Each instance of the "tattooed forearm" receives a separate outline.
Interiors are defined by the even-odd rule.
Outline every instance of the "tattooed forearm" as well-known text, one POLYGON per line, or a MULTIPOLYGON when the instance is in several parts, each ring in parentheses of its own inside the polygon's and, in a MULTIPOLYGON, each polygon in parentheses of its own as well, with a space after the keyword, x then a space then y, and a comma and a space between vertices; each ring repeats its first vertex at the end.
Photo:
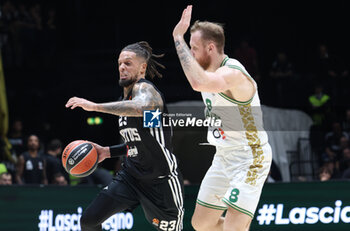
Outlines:
POLYGON ((121 101, 101 104, 98 104, 98 111, 101 112, 116 115, 134 117, 143 117, 143 110, 154 110, 158 108, 162 111, 163 107, 163 101, 160 95, 150 84, 144 83, 135 84, 132 91, 132 99, 130 100, 121 101))
POLYGON ((127 100, 129 101, 121 101, 108 103, 98 104, 98 111, 101 112, 115 115, 124 116, 137 117, 142 116, 143 112, 142 108, 142 104, 139 102, 132 102, 132 100, 127 100))
POLYGON ((206 82, 207 78, 202 67, 200 66, 192 55, 191 52, 183 38, 176 38, 175 41, 176 50, 184 72, 189 82, 194 90, 198 90, 200 86, 204 84, 206 82))
POLYGON ((176 40, 175 43, 175 45, 177 52, 179 58, 183 68, 186 69, 188 69, 190 66, 190 60, 193 59, 193 56, 192 56, 190 51, 187 45, 184 41, 178 40, 176 40))

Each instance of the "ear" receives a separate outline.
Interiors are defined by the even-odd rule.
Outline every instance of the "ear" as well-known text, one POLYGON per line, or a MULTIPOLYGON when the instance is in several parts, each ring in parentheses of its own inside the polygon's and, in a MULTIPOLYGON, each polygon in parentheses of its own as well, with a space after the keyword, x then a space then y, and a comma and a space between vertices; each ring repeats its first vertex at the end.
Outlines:
POLYGON ((147 63, 142 63, 141 66, 140 70, 140 74, 145 74, 146 72, 147 67, 147 63))
POLYGON ((211 41, 208 45, 208 51, 211 52, 215 51, 216 48, 214 43, 212 42, 211 41))

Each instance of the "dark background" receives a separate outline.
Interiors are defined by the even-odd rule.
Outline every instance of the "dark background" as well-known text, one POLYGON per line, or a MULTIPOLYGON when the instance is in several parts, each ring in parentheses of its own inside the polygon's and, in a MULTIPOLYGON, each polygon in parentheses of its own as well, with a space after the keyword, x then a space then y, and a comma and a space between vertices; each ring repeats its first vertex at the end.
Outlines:
MULTIPOLYGON (((71 96, 78 96, 97 102, 105 102, 117 100, 121 94, 121 89, 118 84, 117 58, 121 49, 128 44, 143 40, 148 41, 154 49, 154 53, 165 53, 165 57, 159 61, 167 67, 162 72, 165 78, 153 81, 164 94, 168 103, 184 100, 201 100, 201 95, 190 88, 183 73, 175 51, 172 36, 172 31, 189 1, 86 1, 82 0, 42 1, 12 1, 16 4, 23 2, 28 5, 39 3, 44 11, 52 8, 56 10, 56 30, 44 40, 40 35, 32 39, 25 58, 32 64, 16 66, 9 63, 9 57, 3 49, 3 58, 10 116, 10 123, 16 118, 22 118, 26 133, 38 133, 44 142, 54 138, 59 138, 65 143, 78 139, 88 139, 104 145, 119 143, 116 117, 104 114, 66 109, 64 105, 71 96), (99 126, 88 126, 85 119, 100 115, 105 122, 99 126)), ((307 105, 307 96, 313 91, 308 77, 313 75, 318 46, 322 43, 326 43, 331 53, 348 66, 349 60, 348 32, 349 12, 345 1, 310 2, 304 1, 190 1, 193 5, 192 23, 197 19, 225 23, 226 42, 225 51, 230 57, 242 38, 246 38, 257 51, 261 78, 258 82, 261 102, 266 105, 274 106, 275 96, 271 94, 271 88, 268 73, 277 51, 285 50, 299 75, 298 83, 289 87, 288 95, 292 99, 282 107, 304 110, 307 105)), ((349 106, 345 100, 337 105, 341 109, 349 106)), ((186 34, 187 42, 190 34, 186 34)))

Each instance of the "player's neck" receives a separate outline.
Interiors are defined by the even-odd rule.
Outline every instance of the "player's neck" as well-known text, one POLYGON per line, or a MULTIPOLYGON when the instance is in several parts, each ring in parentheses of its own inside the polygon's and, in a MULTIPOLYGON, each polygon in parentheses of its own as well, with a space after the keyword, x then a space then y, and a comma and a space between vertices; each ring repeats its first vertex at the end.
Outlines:
POLYGON ((131 84, 130 85, 123 88, 124 95, 124 99, 126 99, 126 98, 130 92, 130 90, 131 92, 134 86, 139 80, 143 78, 144 80, 145 78, 145 76, 143 75, 139 77, 138 77, 136 81, 131 84))
POLYGON ((227 55, 223 53, 221 54, 217 53, 219 54, 214 55, 212 59, 212 61, 208 68, 205 70, 211 72, 215 72, 221 65, 223 61, 227 55))
POLYGON ((124 99, 126 99, 129 93, 132 89, 135 83, 132 84, 128 86, 123 88, 124 94, 124 99))
POLYGON ((38 151, 36 150, 28 150, 29 155, 34 158, 38 156, 38 151))

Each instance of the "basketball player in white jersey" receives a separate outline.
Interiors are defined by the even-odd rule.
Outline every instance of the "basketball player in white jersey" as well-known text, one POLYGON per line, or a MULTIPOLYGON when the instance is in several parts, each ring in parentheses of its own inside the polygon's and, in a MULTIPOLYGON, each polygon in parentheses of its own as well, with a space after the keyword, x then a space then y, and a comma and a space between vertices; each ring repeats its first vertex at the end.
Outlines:
POLYGON ((267 135, 263 128, 262 117, 256 83, 239 61, 229 58, 224 53, 224 46, 225 40, 223 27, 218 23, 196 21, 191 28, 190 50, 183 37, 190 25, 192 6, 188 6, 183 13, 181 19, 174 29, 173 35, 178 56, 185 74, 193 89, 202 93, 203 100, 206 106, 206 116, 221 119, 221 127, 208 127, 208 142, 216 147, 216 152, 213 161, 202 182, 199 192, 196 206, 191 225, 198 231, 231 230, 248 230, 260 197, 262 188, 270 168, 272 157, 267 135), (225 217, 221 216, 226 209, 225 217))

